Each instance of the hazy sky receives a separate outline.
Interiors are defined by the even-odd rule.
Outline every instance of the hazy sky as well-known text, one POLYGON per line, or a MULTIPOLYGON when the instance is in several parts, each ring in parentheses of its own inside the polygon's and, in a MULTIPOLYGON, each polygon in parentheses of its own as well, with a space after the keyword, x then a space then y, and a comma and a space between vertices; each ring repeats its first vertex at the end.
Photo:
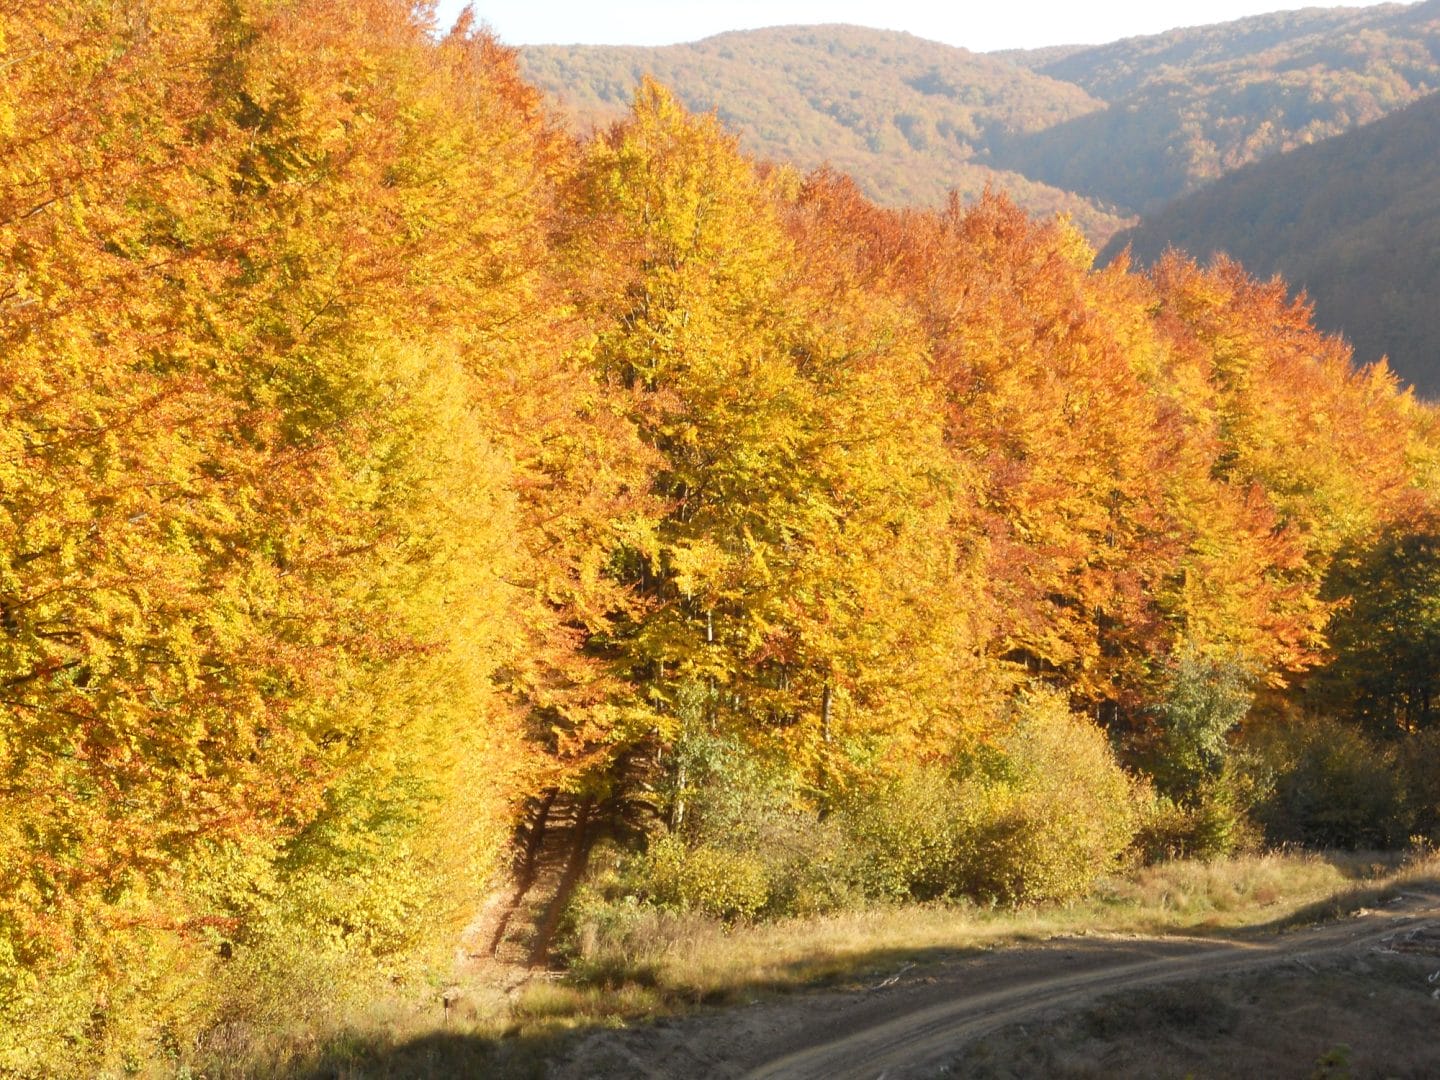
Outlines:
MULTIPOLYGON (((586 43, 655 45, 695 40, 722 31, 775 25, 842 22, 898 30, 978 51, 1072 43, 1097 43, 1184 26, 1219 22, 1268 11, 1309 6, 1342 6, 1313 0, 1170 0, 1166 2, 1080 3, 1051 0, 1001 0, 997 3, 947 3, 941 0, 734 0, 716 3, 692 3, 685 0, 473 0, 476 12, 507 44, 586 43)), ((440 17, 448 23, 464 5, 464 0, 439 0, 440 17)), ((1365 6, 1373 0, 1354 0, 1345 6, 1365 6)))

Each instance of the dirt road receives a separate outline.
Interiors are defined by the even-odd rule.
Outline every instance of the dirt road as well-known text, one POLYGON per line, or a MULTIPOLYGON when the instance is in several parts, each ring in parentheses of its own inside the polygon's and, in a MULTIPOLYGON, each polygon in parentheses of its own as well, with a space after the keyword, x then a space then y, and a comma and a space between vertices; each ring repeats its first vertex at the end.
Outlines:
MULTIPOLYGON (((1255 931, 1223 939, 1082 937, 967 956, 917 958, 912 967, 878 975, 871 984, 844 992, 810 994, 624 1031, 595 1033, 582 1040, 549 1074, 553 1077, 743 1077, 768 1080, 813 1078, 867 1080, 944 1075, 961 1050, 989 1033, 1037 1021, 1044 1025, 1115 995, 1158 993, 1163 984, 1203 984, 1286 967, 1302 975, 1384 953, 1421 955, 1432 968, 1440 954, 1440 892, 1416 891, 1376 911, 1366 911, 1337 923, 1285 933, 1255 931)), ((1440 1001, 1432 1003, 1422 976, 1414 993, 1415 1005, 1440 1033, 1440 1001)), ((1309 1076, 1313 1053, 1299 1074, 1309 1076)), ((1143 999, 1132 1010, 1144 1012, 1143 999)))

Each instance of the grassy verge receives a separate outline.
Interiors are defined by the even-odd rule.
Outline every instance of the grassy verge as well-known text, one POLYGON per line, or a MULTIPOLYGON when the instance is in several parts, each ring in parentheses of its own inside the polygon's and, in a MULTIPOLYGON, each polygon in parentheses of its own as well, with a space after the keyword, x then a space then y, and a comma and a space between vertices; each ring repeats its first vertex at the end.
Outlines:
POLYGON ((574 1030, 627 1024, 684 1012, 700 1004, 738 1003, 810 987, 862 984, 903 965, 963 952, 1082 934, 1203 934, 1316 921, 1378 904, 1410 882, 1440 877, 1440 858, 1393 855, 1277 853, 1206 862, 1176 861, 1107 879, 1083 902, 1015 910, 971 905, 898 906, 752 925, 727 925, 712 919, 636 906, 611 906, 596 923, 582 926, 571 968, 564 976, 534 979, 509 996, 478 979, 451 987, 454 1003, 448 1014, 439 1003, 440 983, 419 994, 414 986, 372 1006, 358 1023, 356 1015, 311 1018, 302 1033, 268 1040, 264 1061, 205 1063, 205 1076, 290 1075, 347 1077, 448 1075, 463 1068, 489 1075, 540 1075, 542 1061, 574 1030))
POLYGON ((1264 925, 1282 926, 1337 916, 1378 902, 1410 880, 1440 874, 1440 859, 1407 860, 1395 855, 1268 854, 1208 862, 1176 861, 1105 880, 1087 899, 1071 904, 1018 909, 985 908, 972 905, 900 906, 750 926, 727 927, 710 919, 643 910, 594 937, 576 961, 564 990, 575 995, 575 1006, 595 1019, 616 1016, 609 1008, 614 990, 628 987, 645 988, 644 1000, 664 1006, 747 999, 759 991, 783 990, 860 978, 892 958, 990 948, 1075 934, 1203 934, 1264 925), (581 1005, 591 988, 606 991, 593 1006, 581 1005))

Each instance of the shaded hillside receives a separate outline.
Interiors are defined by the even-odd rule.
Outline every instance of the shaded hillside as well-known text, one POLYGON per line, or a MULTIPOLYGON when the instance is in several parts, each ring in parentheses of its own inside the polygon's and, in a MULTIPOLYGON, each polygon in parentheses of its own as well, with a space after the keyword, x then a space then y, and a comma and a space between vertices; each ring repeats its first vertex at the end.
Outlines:
MULTIPOLYGON (((1052 59, 1047 50, 1034 70, 1069 82, 1110 103, 1110 107, 1019 138, 1002 139, 992 147, 994 162, 1038 180, 1133 210, 1144 211, 1248 163, 1368 123, 1440 87, 1440 1, 1415 5, 1285 12, 1124 41, 1052 59)), ((1025 54, 1009 54, 1023 64, 1025 54)))
POLYGON ((901 33, 836 25, 780 28, 724 34, 695 43, 665 47, 532 47, 521 51, 526 75, 557 98, 582 129, 617 118, 628 106, 637 83, 646 72, 670 86, 693 111, 716 110, 722 121, 740 133, 752 153, 809 168, 828 163, 855 176, 869 194, 890 204, 935 204, 953 187, 968 197, 978 195, 987 183, 1002 187, 1030 211, 1047 214, 1064 209, 1093 237, 1102 238, 1121 226, 1122 219, 1091 202, 987 163, 984 150, 1004 134, 1039 131, 1103 108, 1103 103, 1076 87, 986 56, 901 33))
POLYGON ((1440 95, 1433 96, 1365 128, 1255 164, 1170 205, 1131 231, 1116 237, 1101 258, 1110 259, 1127 243, 1139 261, 1152 262, 1170 245, 1204 258, 1224 251, 1260 275, 1280 274, 1313 297, 1317 325, 1346 335, 1355 345, 1357 361, 1369 362, 1388 354, 1395 369, 1425 396, 1440 396, 1440 313, 1433 298, 1440 281, 1440 95))
POLYGON ((645 72, 670 85, 691 109, 716 111, 754 153, 808 167, 827 162, 855 176, 867 193, 888 204, 933 203, 952 187, 969 197, 993 182, 1033 212, 1069 211, 1091 238, 1102 243, 1123 218, 1153 207, 1252 161, 1368 123, 1440 87, 1440 0, 1420 4, 1289 12, 1123 40, 1110 45, 977 54, 903 34, 848 26, 788 27, 725 34, 692 44, 663 47, 534 47, 523 50, 525 73, 562 103, 581 129, 618 117, 645 72))

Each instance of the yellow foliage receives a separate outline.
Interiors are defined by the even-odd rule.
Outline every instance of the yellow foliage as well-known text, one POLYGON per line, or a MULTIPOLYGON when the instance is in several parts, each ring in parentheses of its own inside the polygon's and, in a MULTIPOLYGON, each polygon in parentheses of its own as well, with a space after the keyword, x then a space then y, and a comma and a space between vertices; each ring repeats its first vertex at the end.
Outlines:
POLYGON ((769 882, 765 864, 758 856, 705 845, 687 847, 678 838, 668 837, 653 843, 649 852, 646 882, 655 904, 683 911, 694 911, 724 919, 748 918, 763 910, 769 898, 769 882))
POLYGON ((1105 734, 1088 721, 1071 713, 1062 695, 1036 687, 1017 699, 1012 729, 1000 738, 989 761, 982 758, 977 769, 960 785, 957 801, 957 875, 966 894, 1012 903, 1027 903, 1076 897, 1088 891, 1101 875, 1113 869, 1129 846, 1139 824, 1139 800, 1132 780, 1116 761, 1105 734))
POLYGON ((967 893, 1020 902, 1074 895, 1113 862, 1135 828, 1132 791, 1100 732, 1066 703, 1142 727, 1166 656, 1185 640, 1206 655, 1243 655, 1276 685, 1317 660, 1332 603, 1319 589, 1341 546, 1435 503, 1436 413, 1400 394, 1383 368, 1358 374, 1278 286, 1170 259, 1150 277, 1089 269, 1090 250, 1067 223, 1033 223, 998 195, 933 213, 880 212, 839 177, 756 166, 714 117, 691 117, 656 83, 643 84, 629 119, 580 145, 557 133, 508 51, 463 20, 441 35, 405 0, 79 0, 3 9, 0 96, 0 1073, 117 1071, 181 1058, 200 1032, 304 1010, 303 994, 421 965, 474 905, 525 797, 554 784, 614 785, 699 738, 758 755, 785 794, 768 827, 797 841, 786 860, 668 839, 650 853, 656 898, 731 918, 848 895, 853 865, 816 856, 835 834, 818 809, 840 808, 858 848, 885 848, 864 888, 881 895, 967 893), (918 771, 886 796, 875 780, 904 770, 918 771), (1028 671, 1059 688, 1014 693, 1028 671))

